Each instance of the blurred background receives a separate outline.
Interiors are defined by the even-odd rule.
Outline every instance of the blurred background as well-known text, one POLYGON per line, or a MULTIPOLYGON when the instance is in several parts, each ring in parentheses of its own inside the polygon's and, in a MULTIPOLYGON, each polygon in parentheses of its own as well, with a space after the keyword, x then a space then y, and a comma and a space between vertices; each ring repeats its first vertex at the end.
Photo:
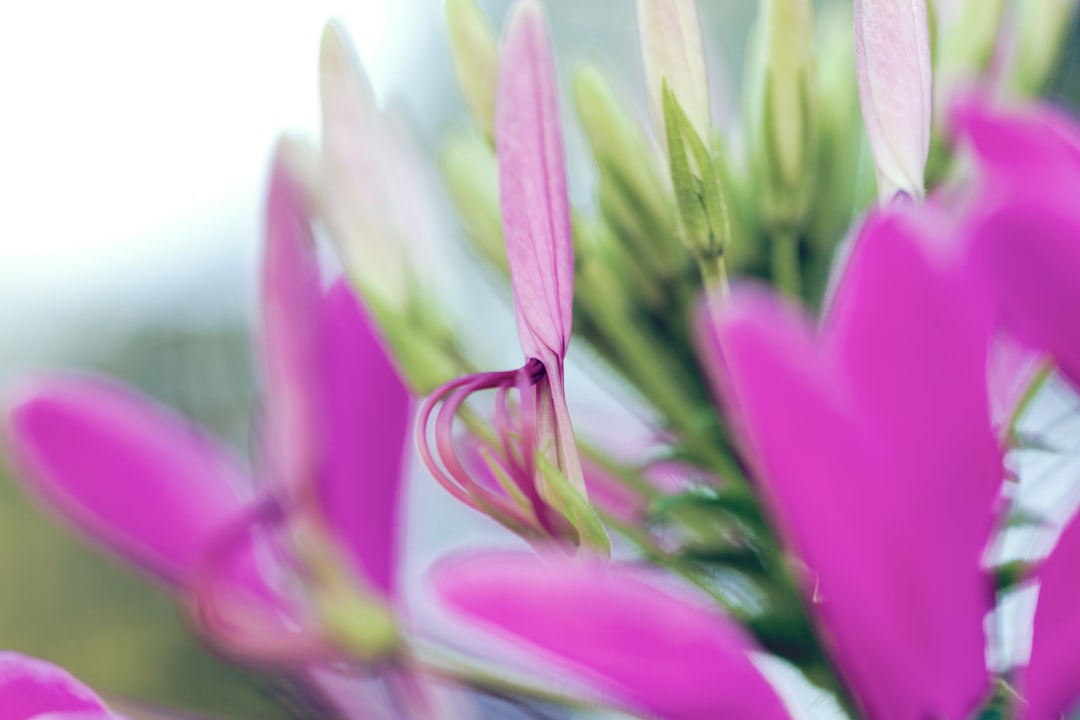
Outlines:
MULTIPOLYGON (((317 65, 319 36, 325 19, 337 15, 351 31, 381 103, 401 108, 432 158, 443 133, 466 116, 453 75, 440 0, 315 0, 274 4, 199 0, 170 4, 106 0, 100 2, 6 3, 0 6, 0 355, 0 387, 40 367, 89 367, 125 379, 212 428, 245 453, 255 393, 251 364, 251 330, 256 314, 263 185, 271 149, 282 130, 318 137, 317 65)), ((191 640, 168 595, 83 545, 41 513, 0 469, 0 646, 60 663, 102 692, 139 702, 163 703, 205 715, 239 718, 285 718, 266 682, 219 662, 191 640)), ((598 58, 617 75, 625 95, 646 119, 633 0, 548 0, 547 5, 564 79, 585 57, 598 58)), ((742 60, 756 0, 701 2, 716 118, 729 123, 737 106, 742 60)), ((409 554, 424 558, 467 534, 481 519, 448 503, 424 503, 425 522, 412 524, 409 554)), ((586 150, 575 130, 568 133, 574 200, 588 205, 592 193, 586 150)), ((488 333, 485 342, 512 363, 519 353, 508 313, 502 335, 488 333)), ((1056 84, 1066 102, 1080 97, 1073 47, 1056 84)), ((501 25, 509 0, 480 0, 496 28, 501 25)), ((411 504, 440 492, 418 473, 411 504)), ((445 215, 446 242, 459 240, 456 219, 445 215)), ((446 301, 462 310, 474 305, 465 293, 446 301)))

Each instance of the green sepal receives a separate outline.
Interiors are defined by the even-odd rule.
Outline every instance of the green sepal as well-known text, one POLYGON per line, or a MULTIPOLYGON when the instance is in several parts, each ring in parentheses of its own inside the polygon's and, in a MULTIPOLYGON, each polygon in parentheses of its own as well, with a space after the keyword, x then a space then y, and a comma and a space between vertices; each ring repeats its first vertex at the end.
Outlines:
POLYGON ((719 177, 708 148, 696 131, 678 101, 665 83, 662 89, 670 172, 684 243, 697 258, 714 258, 723 256, 731 231, 727 207, 719 177))
POLYGON ((537 466, 546 486, 545 496, 549 502, 574 528, 578 534, 579 546, 588 547, 602 557, 610 557, 611 547, 609 536, 595 508, 569 482, 565 476, 557 467, 544 457, 537 454, 537 466))

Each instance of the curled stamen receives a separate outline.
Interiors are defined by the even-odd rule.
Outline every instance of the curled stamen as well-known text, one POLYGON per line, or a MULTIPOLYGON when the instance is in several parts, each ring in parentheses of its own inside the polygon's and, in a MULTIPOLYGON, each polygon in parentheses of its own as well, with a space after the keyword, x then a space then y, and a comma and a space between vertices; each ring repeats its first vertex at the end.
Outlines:
POLYGON ((520 534, 530 536, 551 534, 553 525, 548 518, 550 514, 536 487, 535 403, 531 389, 547 375, 544 366, 539 360, 531 360, 519 370, 479 374, 457 379, 436 390, 423 404, 418 417, 418 449, 427 467, 439 483, 458 500, 490 516, 520 534), (495 483, 479 481, 474 477, 478 470, 469 468, 470 463, 464 461, 454 434, 454 422, 462 411, 465 403, 472 395, 483 390, 495 390, 495 441, 478 440, 477 458, 495 478, 495 483), (512 390, 517 390, 522 400, 516 408, 509 398, 512 390), (434 413, 434 452, 427 432, 434 413))

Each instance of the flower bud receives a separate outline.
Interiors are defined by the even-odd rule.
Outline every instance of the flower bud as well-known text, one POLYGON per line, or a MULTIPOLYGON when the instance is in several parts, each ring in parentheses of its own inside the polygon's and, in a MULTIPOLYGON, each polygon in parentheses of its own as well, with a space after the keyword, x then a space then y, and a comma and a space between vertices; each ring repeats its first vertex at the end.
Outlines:
POLYGON ((473 132, 453 132, 446 140, 440 153, 439 162, 441 173, 455 205, 463 220, 470 239, 483 258, 507 276, 508 270, 500 207, 497 162, 492 148, 473 132))
POLYGON ((1023 94, 1033 95, 1045 88, 1061 58, 1065 42, 1076 17, 1078 0, 1016 0, 1015 17, 1016 38, 1009 80, 1011 86, 1023 94))
POLYGON ((816 160, 813 33, 813 13, 811 0, 761 0, 750 66, 748 131, 755 174, 758 180, 763 215, 773 227, 790 227, 798 225, 805 219, 811 195, 812 177, 816 160))
POLYGON ((683 266, 685 255, 671 231, 674 224, 669 190, 657 166, 656 157, 640 126, 629 114, 621 102, 608 77, 596 65, 586 65, 575 76, 574 94, 579 116, 593 152, 599 173, 598 198, 605 219, 651 274, 674 274, 683 266))
POLYGON ((709 151, 674 95, 665 85, 663 94, 670 172, 674 190, 681 234, 685 244, 698 261, 713 261, 722 257, 731 235, 728 209, 720 177, 709 151))
POLYGON ((645 76, 654 129, 662 142, 666 141, 664 91, 665 84, 681 106, 690 124, 703 142, 708 143, 709 131, 709 96, 700 28, 694 0, 638 0, 637 4, 640 38, 645 76))
POLYGON ((877 172, 879 199, 885 204, 901 192, 912 198, 922 198, 924 194, 924 175, 929 151, 932 116, 932 77, 926 0, 855 0, 855 42, 858 85, 863 116, 877 172))
POLYGON ((494 137, 495 97, 498 63, 498 50, 497 41, 491 27, 483 13, 474 0, 447 0, 446 9, 453 57, 458 80, 468 108, 477 126, 491 143, 494 137))

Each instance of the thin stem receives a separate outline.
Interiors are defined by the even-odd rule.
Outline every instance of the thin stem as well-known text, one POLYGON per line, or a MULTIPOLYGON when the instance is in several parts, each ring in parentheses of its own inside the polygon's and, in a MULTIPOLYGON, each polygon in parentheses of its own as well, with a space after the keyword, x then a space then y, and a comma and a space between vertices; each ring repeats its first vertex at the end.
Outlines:
POLYGON ((777 230, 771 236, 771 252, 772 272, 774 284, 783 292, 790 297, 798 299, 801 295, 801 272, 798 253, 798 235, 789 230, 777 230))
POLYGON ((730 293, 725 260, 722 253, 713 253, 696 257, 704 288, 710 298, 717 297, 726 298, 730 293))

